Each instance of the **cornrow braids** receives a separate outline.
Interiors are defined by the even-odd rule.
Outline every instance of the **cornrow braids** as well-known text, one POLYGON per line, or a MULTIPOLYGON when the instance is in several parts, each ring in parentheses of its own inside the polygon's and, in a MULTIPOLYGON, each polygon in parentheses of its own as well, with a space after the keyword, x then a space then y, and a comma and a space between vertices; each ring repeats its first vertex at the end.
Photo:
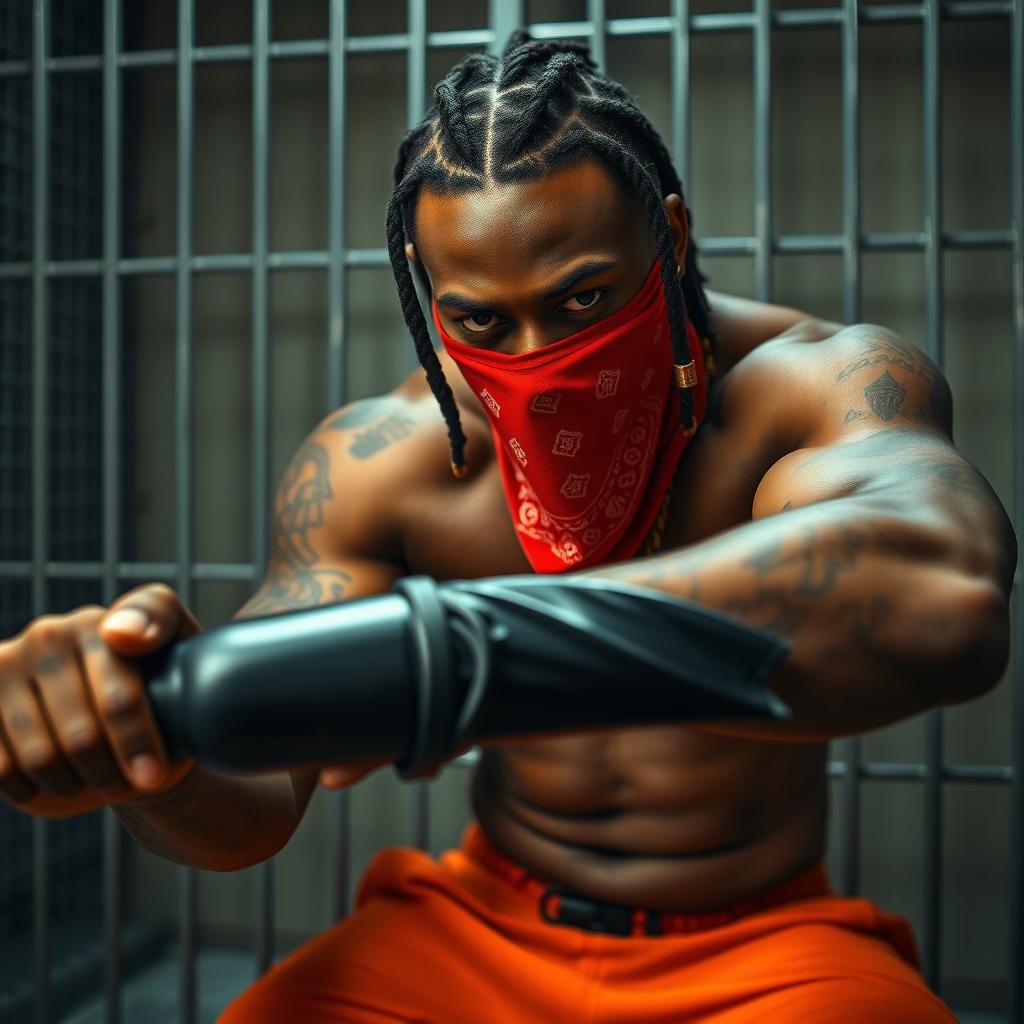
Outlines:
MULTIPOLYGON (((692 362, 687 326, 690 317, 697 333, 713 346, 717 341, 697 261, 697 246, 690 237, 682 279, 676 274, 673 239, 662 199, 669 194, 683 195, 682 185, 663 141, 627 91, 598 70, 585 44, 573 41, 531 39, 525 31, 512 34, 500 58, 489 54, 473 54, 451 70, 434 88, 434 106, 400 144, 394 171, 395 186, 387 207, 387 246, 403 313, 429 386, 438 403, 447 425, 453 473, 465 476, 465 436, 457 405, 444 374, 417 297, 405 243, 413 240, 416 201, 423 188, 452 196, 491 185, 538 178, 585 156, 593 157, 609 170, 621 190, 641 203, 656 244, 666 302, 674 362, 682 369, 692 362)), ((692 376, 680 374, 680 400, 683 429, 694 429, 692 376)), ((430 285, 421 261, 417 260, 414 269, 427 290, 430 285)))

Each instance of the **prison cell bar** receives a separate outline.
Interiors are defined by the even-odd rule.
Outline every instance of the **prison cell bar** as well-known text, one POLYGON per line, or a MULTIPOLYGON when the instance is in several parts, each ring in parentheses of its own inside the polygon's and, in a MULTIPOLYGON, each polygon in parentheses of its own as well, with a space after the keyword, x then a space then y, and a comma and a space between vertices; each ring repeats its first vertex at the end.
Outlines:
MULTIPOLYGON (((842 215, 843 299, 844 323, 859 322, 861 307, 859 169, 859 32, 856 0, 843 0, 842 44, 842 215)), ((845 896, 859 893, 861 794, 859 770, 861 763, 861 738, 854 735, 841 742, 844 767, 841 786, 841 815, 840 888, 845 896)))
MULTIPOLYGON (((941 244, 942 222, 941 127, 941 28, 940 13, 934 4, 925 4, 923 30, 923 198, 926 346, 928 354, 940 369, 944 369, 943 258, 941 244)), ((938 707, 926 715, 926 774, 924 790, 925 858, 923 877, 922 959, 924 977, 931 988, 939 994, 941 987, 941 965, 940 926, 942 914, 942 827, 943 793, 941 782, 943 731, 943 711, 938 707)))
MULTIPOLYGON (((121 174, 121 86, 117 57, 121 47, 121 0, 106 0, 103 16, 103 201, 102 348, 103 550, 102 602, 108 606, 118 595, 117 567, 121 551, 121 456, 120 435, 121 403, 121 347, 120 292, 117 265, 121 236, 120 196, 121 174)), ((123 915, 122 909, 123 831, 115 812, 110 807, 103 811, 103 880, 105 896, 104 929, 104 980, 106 1024, 119 1024, 122 1013, 121 986, 122 972, 120 939, 123 915)))
MULTIPOLYGON (((177 39, 177 148, 175 274, 176 292, 175 334, 175 396, 174 431, 176 496, 175 521, 177 565, 176 585, 179 596, 187 607, 192 607, 192 576, 190 569, 192 554, 192 371, 192 282, 191 278, 194 120, 194 66, 192 58, 194 39, 194 0, 178 0, 177 39)), ((197 1013, 197 986, 196 969, 198 878, 195 868, 181 866, 178 870, 180 947, 179 1007, 182 1024, 195 1024, 197 1013)))
MULTIPOLYGON (((408 37, 407 68, 406 129, 412 129, 420 122, 426 109, 426 0, 407 0, 408 37)), ((429 846, 430 822, 430 798, 427 780, 419 780, 410 788, 410 843, 418 849, 426 850, 429 846)), ((419 365, 411 345, 406 348, 409 372, 419 365)))
MULTIPOLYGON (((49 496, 48 424, 49 313, 46 262, 48 253, 49 129, 49 92, 45 63, 49 46, 49 13, 47 0, 33 0, 33 180, 32 320, 33 328, 32 429, 32 611, 37 617, 46 611, 48 586, 44 570, 48 550, 49 496)), ((45 1024, 48 1019, 50 963, 48 838, 50 829, 47 820, 36 817, 32 823, 33 855, 34 1015, 36 1024, 45 1024)))
MULTIPOLYGON (((956 230, 942 233, 942 248, 948 251, 1013 250, 1013 230, 956 230)), ((805 235, 776 235, 771 241, 772 254, 831 254, 842 255, 845 243, 843 234, 809 234, 805 235)), ((913 253, 925 251, 925 232, 874 232, 860 235, 861 252, 913 253)), ((327 268, 330 256, 326 251, 287 250, 268 253, 268 267, 272 270, 322 270, 327 268)), ((248 271, 253 267, 252 253, 193 255, 188 263, 192 273, 227 273, 248 271)), ((757 236, 707 236, 700 239, 701 251, 716 256, 755 256, 758 246, 757 236)), ((178 262, 174 256, 122 258, 117 263, 119 276, 165 275, 176 272, 178 262)), ((102 273, 102 259, 78 259, 46 263, 47 278, 94 277, 102 273)), ((348 249, 343 264, 351 268, 382 267, 389 265, 385 248, 348 249)), ((0 279, 29 278, 32 272, 31 260, 0 263, 0 279)), ((5 575, 31 576, 31 562, 0 561, 0 570, 5 575)), ((88 562, 74 562, 75 566, 97 564, 88 562)))
POLYGON ((690 154, 691 98, 690 84, 691 76, 691 58, 688 27, 689 21, 689 0, 671 0, 672 29, 670 35, 670 85, 671 151, 674 164, 687 191, 687 201, 691 208, 693 203, 690 154))
MULTIPOLYGON (((591 35, 590 50, 592 58, 602 72, 606 71, 606 44, 607 40, 605 0, 587 0, 587 9, 588 21, 591 27, 591 35)), ((496 40, 500 44, 502 40, 496 40)))
MULTIPOLYGON (((253 266, 251 284, 252 335, 251 376, 252 398, 252 559, 257 580, 262 580, 267 568, 269 540, 269 398, 268 293, 269 139, 270 131, 269 76, 270 0, 252 0, 253 57, 252 66, 252 181, 253 266)), ((272 858, 257 867, 256 927, 255 956, 257 973, 262 976, 273 960, 275 866, 272 858)))
MULTIPOLYGON (((1013 311, 1013 451, 1015 456, 1013 474, 1013 520, 1018 543, 1024 538, 1024 0, 1016 0, 1012 11, 1010 44, 1011 132, 1011 196, 1014 243, 1012 263, 1013 311)), ((1021 551, 1016 571, 1013 608, 1011 678, 1013 690, 1012 783, 1010 810, 1010 877, 1008 970, 1009 984, 1009 1018, 1016 1024, 1024 1022, 1024 919, 1024 762, 1024 605, 1020 585, 1024 555, 1021 551)))
MULTIPOLYGON (((33 260, 0 266, 0 277, 32 276, 34 323, 33 444, 35 520, 32 563, 0 562, 2 576, 31 578, 36 613, 45 608, 46 580, 55 576, 139 579, 173 575, 187 604, 193 579, 259 580, 262 551, 250 566, 191 562, 191 274, 252 269, 255 313, 259 278, 265 293, 268 269, 327 269, 330 310, 328 406, 334 409, 343 399, 346 267, 386 265, 384 250, 346 250, 343 227, 345 55, 408 49, 410 65, 425 70, 425 47, 497 46, 521 20, 521 6, 491 1, 491 29, 427 34, 421 18, 411 33, 353 39, 345 37, 344 0, 332 0, 330 39, 269 44, 265 30, 251 45, 194 48, 192 0, 180 3, 177 50, 124 54, 106 27, 104 53, 97 57, 48 58, 46 0, 34 0, 33 60, 0 63, 0 76, 31 73, 34 87, 36 185, 33 260), (47 278, 103 274, 105 313, 105 394, 117 392, 110 368, 118 337, 115 308, 116 281, 123 275, 175 272, 177 285, 175 442, 178 489, 176 507, 177 563, 128 564, 117 561, 117 524, 107 526, 103 563, 60 563, 46 560, 45 428, 48 421, 45 389, 47 278), (195 257, 191 253, 193 70, 198 63, 253 60, 255 86, 258 62, 327 55, 331 66, 330 136, 332 224, 328 253, 274 253, 255 242, 253 253, 195 257), (178 220, 175 258, 117 259, 116 214, 107 206, 103 260, 46 261, 47 76, 49 72, 103 69, 107 107, 118 87, 111 69, 178 65, 178 220)), ((930 4, 908 4, 854 11, 853 0, 836 10, 768 12, 763 2, 751 13, 689 16, 685 0, 674 0, 673 17, 608 20, 603 27, 608 36, 673 34, 673 124, 682 128, 673 141, 673 154, 687 167, 688 81, 677 72, 684 53, 688 72, 688 34, 681 31, 680 20, 694 33, 754 30, 757 68, 756 109, 770 108, 769 30, 840 25, 844 49, 844 226, 842 235, 774 236, 758 223, 754 237, 704 239, 704 250, 717 255, 752 255, 760 261, 759 292, 770 296, 770 256, 781 252, 844 254, 844 312, 859 300, 859 271, 851 268, 860 251, 924 251, 928 270, 929 347, 941 359, 941 252, 950 249, 1013 249, 1014 270, 1014 429, 1015 451, 1024 450, 1024 343, 1022 149, 1022 14, 1019 2, 944 3, 940 13, 949 20, 1011 17, 1013 230, 942 233, 939 221, 938 91, 927 88, 929 74, 938 86, 938 11, 930 4), (856 204, 857 161, 851 127, 856 122, 856 24, 897 24, 921 22, 926 31, 926 205, 933 215, 922 232, 860 235, 856 204)), ((925 942, 932 974, 938 971, 941 782, 1011 783, 1013 808, 1010 970, 1012 1020, 1021 1017, 1022 819, 1022 729, 1017 714, 1012 767, 941 764, 941 717, 930 717, 928 757, 925 765, 829 762, 830 778, 923 780, 926 787, 928 857, 925 942)), ((45 823, 36 823, 34 848, 36 935, 36 1020, 46 1020, 49 941, 46 913, 45 823)), ((182 1011, 187 1021, 195 1018, 195 873, 182 869, 182 1011)), ((1014 707, 1024 706, 1021 654, 1024 619, 1018 599, 1014 625, 1014 707)), ((596 25, 583 23, 531 25, 534 36, 595 36, 596 25)), ((336 862, 335 913, 346 911, 348 850, 345 843, 336 862)), ((110 512, 116 505, 116 458, 106 460, 105 501, 110 512)), ((1020 535, 1024 506, 1024 473, 1015 473, 1015 524, 1020 535)), ((338 793, 338 838, 348 836, 348 796, 338 793)), ((105 113, 105 148, 118 139, 117 114, 105 113)), ((107 0, 105 22, 118 23, 117 0, 107 0)), ((108 967, 108 989, 119 981, 119 966, 108 967)), ((118 870, 108 848, 107 877, 117 878, 118 870)), ((770 203, 770 191, 763 176, 755 186, 770 203)), ((254 394, 262 371, 254 355, 254 394)), ((107 423, 104 437, 108 457, 113 436, 107 423)), ((254 94, 254 143, 263 120, 256 115, 254 94)), ((105 195, 117 178, 106 170, 105 195)), ((269 916, 261 913, 264 928, 273 928, 269 916)), ((256 433, 266 429, 266 408, 256 433)), ((603 32, 593 49, 603 52, 603 32)), ((418 88, 410 75, 409 96, 418 88)))
MULTIPOLYGON (((329 226, 327 275, 328 331, 326 413, 338 408, 345 400, 344 378, 347 334, 347 286, 345 264, 347 213, 345 198, 346 162, 345 116, 347 98, 346 71, 346 0, 330 0, 329 17, 330 54, 329 59, 328 137, 329 157, 329 226)), ((349 789, 330 795, 330 827, 333 846, 330 897, 332 920, 337 921, 349 914, 349 878, 351 870, 351 798, 349 789)))

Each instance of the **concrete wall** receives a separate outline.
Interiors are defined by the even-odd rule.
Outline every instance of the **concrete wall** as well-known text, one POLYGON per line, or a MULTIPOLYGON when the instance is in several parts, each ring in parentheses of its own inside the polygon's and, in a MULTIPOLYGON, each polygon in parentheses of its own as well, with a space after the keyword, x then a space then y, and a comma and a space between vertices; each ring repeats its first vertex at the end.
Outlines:
MULTIPOLYGON (((198 278, 195 290, 195 433, 196 559, 247 562, 250 558, 249 284, 243 274, 198 278)), ((1010 255, 978 252, 945 256, 946 370, 955 394, 957 444, 988 478, 1008 508, 1011 500, 1010 255)), ((839 32, 777 33, 774 42, 774 216, 779 233, 821 233, 841 230, 841 113, 839 32)), ((947 229, 1009 228, 1008 41, 1003 23, 946 25, 943 36, 945 220, 947 229)), ((1008 816, 1005 789, 946 786, 944 960, 950 994, 997 1003, 1005 973, 1008 816)), ((922 229, 922 55, 919 29, 864 27, 862 31, 862 201, 866 232, 922 229)), ((752 51, 750 34, 693 38, 693 181, 685 184, 700 234, 752 234, 752 51)), ((272 65, 272 249, 322 249, 327 243, 327 64, 313 60, 272 65)), ((197 75, 195 245, 200 252, 246 251, 251 241, 251 95, 248 65, 201 68, 197 75)), ((172 401, 173 279, 143 279, 140 306, 138 518, 141 558, 173 558, 172 401)), ((303 435, 325 411, 326 292, 321 272, 276 274, 272 302, 272 465, 275 479, 303 435)), ((391 167, 405 124, 405 64, 399 55, 349 58, 348 245, 381 247, 391 167)), ((923 793, 917 785, 868 783, 863 792, 863 883, 867 894, 920 923, 923 793)), ((392 386, 412 361, 389 270, 350 272, 348 398, 369 395, 392 386)), ((143 254, 171 254, 174 245, 175 87, 172 73, 134 73, 143 96, 141 217, 143 254)), ((319 792, 298 834, 279 860, 278 905, 281 945, 288 945, 328 925, 329 799, 319 792)), ((865 254, 863 318, 892 327, 917 344, 925 344, 923 256, 865 254)), ((1010 753, 1010 692, 1005 683, 984 699, 946 714, 946 758, 953 762, 1006 763, 1010 753)), ((667 41, 618 39, 608 43, 609 71, 635 93, 660 132, 669 137, 667 41)), ((378 846, 406 840, 409 790, 381 772, 354 791, 357 872, 378 846)), ((775 299, 827 317, 842 317, 840 258, 783 256, 775 258, 775 299)), ((253 873, 201 880, 203 933, 212 941, 244 941, 252 919, 253 873)), ((454 842, 466 817, 465 772, 451 769, 433 788, 435 850, 454 842)), ((251 33, 249 5, 241 0, 199 4, 199 43, 245 41, 251 33)), ((865 737, 866 758, 914 762, 924 757, 923 720, 912 720, 865 737)), ((137 859, 135 899, 152 913, 175 913, 170 867, 142 853, 137 859)), ((326 3, 278 4, 274 12, 274 38, 325 37, 326 3)), ((350 32, 402 31, 405 5, 355 0, 350 5, 350 32)), ((206 626, 226 621, 246 597, 246 587, 201 583, 194 605, 206 626)), ((719 257, 703 263, 717 289, 752 295, 752 259, 719 257)), ((484 2, 431 3, 431 29, 484 25, 484 2)), ((149 3, 145 15, 147 45, 173 45, 174 5, 149 3)), ((531 21, 583 17, 583 4, 538 1, 529 6, 531 21)), ((609 15, 665 13, 667 2, 610 1, 609 15)), ((462 55, 451 51, 430 57, 431 83, 462 55)), ((703 0, 693 10, 736 10, 730 0, 703 0)), ((832 841, 832 868, 838 873, 838 842, 832 841)))

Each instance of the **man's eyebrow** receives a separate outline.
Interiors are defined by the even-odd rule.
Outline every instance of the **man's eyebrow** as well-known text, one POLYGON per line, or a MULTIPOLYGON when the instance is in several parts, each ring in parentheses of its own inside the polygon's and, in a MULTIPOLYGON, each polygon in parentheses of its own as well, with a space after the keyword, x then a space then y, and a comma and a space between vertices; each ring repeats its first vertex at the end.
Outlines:
POLYGON ((435 301, 439 306, 443 305, 468 310, 470 315, 488 313, 492 312, 494 307, 471 300, 457 293, 447 292, 440 295, 435 296, 435 301))
MULTIPOLYGON (((579 265, 557 282, 541 296, 542 301, 560 296, 571 289, 581 280, 594 274, 617 268, 619 263, 614 260, 592 260, 579 265)), ((468 310, 470 315, 492 313, 496 305, 477 302, 457 293, 449 291, 434 297, 437 304, 468 310)))
POLYGON ((567 274, 542 296, 543 300, 557 297, 573 288, 580 280, 591 275, 616 268, 619 264, 613 260, 596 260, 583 263, 567 274))

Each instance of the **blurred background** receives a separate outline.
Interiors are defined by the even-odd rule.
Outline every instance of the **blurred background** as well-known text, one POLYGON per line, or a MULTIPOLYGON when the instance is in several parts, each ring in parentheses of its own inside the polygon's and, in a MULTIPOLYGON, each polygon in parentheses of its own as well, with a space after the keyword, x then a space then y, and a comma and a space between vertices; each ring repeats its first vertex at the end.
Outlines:
MULTIPOLYGON (((1011 41, 1020 47, 1021 0, 930 5, 862 4, 845 99, 859 100, 859 135, 844 137, 843 25, 857 5, 780 0, 764 33, 751 30, 768 5, 737 0, 532 0, 524 5, 483 0, 195 0, 191 60, 178 58, 183 11, 171 0, 0 0, 0 638, 11 636, 37 614, 109 598, 147 578, 177 585, 207 628, 227 621, 254 589, 265 553, 267 496, 300 440, 330 407, 389 389, 416 365, 384 254, 383 220, 397 145, 439 76, 471 50, 497 47, 518 19, 542 34, 597 32, 607 71, 630 89, 678 158, 711 288, 778 301, 826 318, 877 321, 941 357, 955 397, 955 441, 1012 511, 1014 480, 1014 345, 1024 348, 1013 314, 1011 41), (842 242, 868 238, 858 259, 842 242)), ((436 852, 455 843, 468 816, 466 768, 452 766, 428 787, 407 785, 380 771, 343 798, 318 791, 299 832, 273 865, 225 876, 184 871, 135 847, 108 813, 44 825, 0 806, 0 1020, 209 1020, 264 964, 330 925, 375 849, 419 839, 436 852)), ((934 984, 969 1019, 1005 1022, 1020 1004, 1010 945, 1020 937, 1019 848, 1010 839, 1020 814, 1020 701, 1009 678, 982 700, 836 746, 830 869, 835 881, 909 917, 932 951, 934 984), (938 785, 940 763, 965 768, 938 785)))

